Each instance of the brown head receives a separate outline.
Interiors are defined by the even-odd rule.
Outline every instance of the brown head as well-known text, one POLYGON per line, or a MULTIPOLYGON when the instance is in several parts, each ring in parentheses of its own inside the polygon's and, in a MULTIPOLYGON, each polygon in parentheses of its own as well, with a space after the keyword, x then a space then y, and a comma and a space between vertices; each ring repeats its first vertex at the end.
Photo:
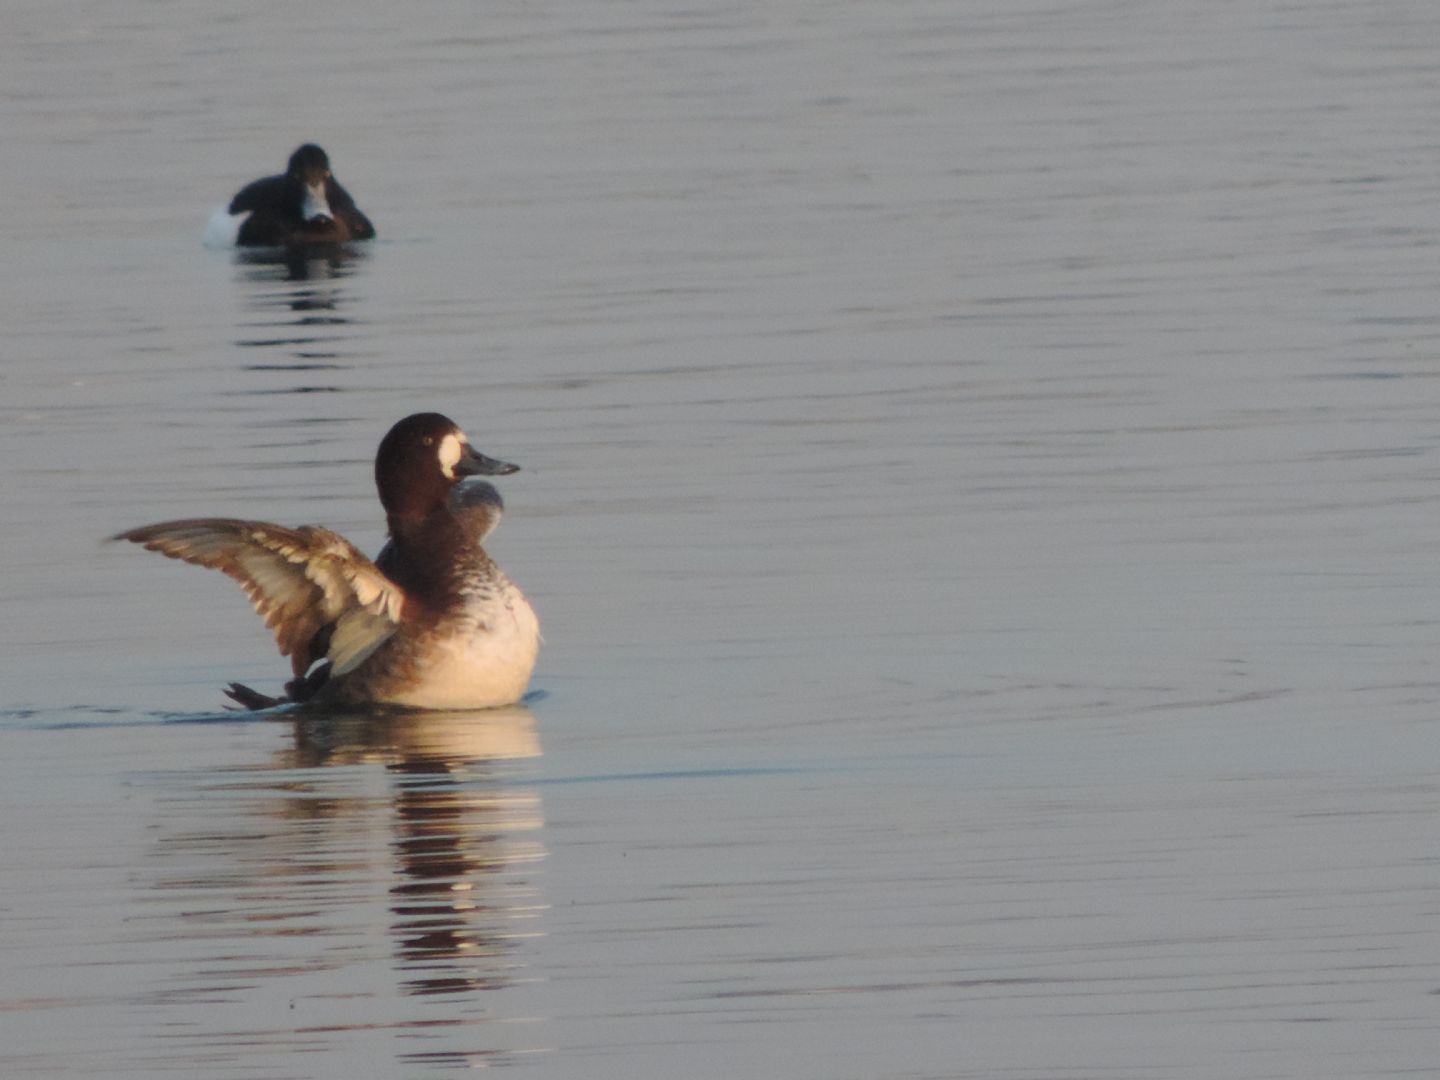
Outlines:
POLYGON ((519 466, 487 457, 475 450, 462 430, 448 418, 438 413, 417 413, 397 422, 383 439, 377 452, 375 474, 380 499, 390 521, 392 534, 405 523, 417 523, 438 512, 448 513, 448 502, 452 488, 462 477, 482 475, 506 475, 518 471, 519 466))

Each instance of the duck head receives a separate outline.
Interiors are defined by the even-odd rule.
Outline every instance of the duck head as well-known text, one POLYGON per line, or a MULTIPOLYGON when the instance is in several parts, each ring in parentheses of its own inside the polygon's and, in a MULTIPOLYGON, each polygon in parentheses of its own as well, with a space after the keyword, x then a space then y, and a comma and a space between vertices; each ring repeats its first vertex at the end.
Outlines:
POLYGON ((332 223, 334 218, 326 192, 326 186, 331 176, 331 172, 327 153, 317 144, 304 144, 293 153, 288 162, 286 176, 300 187, 302 195, 301 216, 308 225, 319 227, 332 223))
POLYGON ((376 457, 375 474, 380 499, 391 522, 393 533, 397 522, 423 520, 438 511, 447 511, 452 490, 461 479, 471 476, 507 475, 518 471, 519 466, 488 457, 473 448, 464 432, 450 419, 438 413, 418 413, 405 418, 393 426, 381 442, 376 457))

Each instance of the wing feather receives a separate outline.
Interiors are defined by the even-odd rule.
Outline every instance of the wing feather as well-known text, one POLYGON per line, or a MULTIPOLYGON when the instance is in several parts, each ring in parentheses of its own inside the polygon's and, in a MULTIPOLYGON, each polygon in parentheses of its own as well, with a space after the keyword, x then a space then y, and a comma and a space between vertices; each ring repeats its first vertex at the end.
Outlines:
POLYGON ((238 581, 276 639, 281 654, 290 657, 295 675, 303 675, 321 655, 331 660, 335 676, 354 669, 397 630, 406 594, 353 545, 337 534, 316 526, 290 528, 263 522, 207 518, 163 522, 129 530, 111 538, 133 542, 172 558, 215 569, 238 581))

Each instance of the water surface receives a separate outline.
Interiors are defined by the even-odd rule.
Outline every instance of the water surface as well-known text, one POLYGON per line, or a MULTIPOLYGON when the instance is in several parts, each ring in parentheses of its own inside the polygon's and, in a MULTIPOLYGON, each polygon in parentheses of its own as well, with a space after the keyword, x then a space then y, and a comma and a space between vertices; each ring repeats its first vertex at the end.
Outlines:
POLYGON ((0 380, 1 597, 0 1072, 22 1076, 402 1077, 497 1065, 539 1077, 1350 1077, 1430 1071, 1436 1058, 1436 644, 1437 363, 1434 12, 1429 4, 938 3, 343 7, 322 1, 285 16, 202 5, 14 7, 0 53, 6 362, 0 380), (369 460, 390 422, 431 407, 455 416, 483 450, 521 463, 492 552, 536 603, 547 637, 532 702, 490 715, 301 721, 222 714, 222 683, 277 687, 287 667, 231 582, 99 539, 144 521, 208 514, 327 524, 373 552, 383 540, 369 460), (288 262, 201 247, 212 208, 314 138, 381 233, 361 251, 288 262))

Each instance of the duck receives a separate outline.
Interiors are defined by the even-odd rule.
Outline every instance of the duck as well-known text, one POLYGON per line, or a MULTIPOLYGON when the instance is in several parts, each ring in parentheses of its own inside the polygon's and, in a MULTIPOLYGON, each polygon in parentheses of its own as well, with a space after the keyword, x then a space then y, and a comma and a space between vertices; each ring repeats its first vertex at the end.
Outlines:
POLYGON ((296 527, 232 518, 191 518, 140 526, 112 536, 181 561, 218 570, 238 581, 291 663, 293 675, 281 695, 268 695, 233 682, 223 692, 242 708, 256 710, 299 704, 338 708, 380 706, 425 710, 484 709, 516 704, 528 689, 541 643, 538 617, 522 592, 486 553, 483 544, 500 520, 505 506, 496 488, 478 477, 512 475, 520 467, 479 453, 462 430, 442 413, 414 413, 396 423, 380 442, 375 461, 376 487, 387 519, 388 540, 373 562, 341 535, 314 524, 296 527))
POLYGON ((239 221, 234 243, 239 246, 292 247, 321 244, 335 244, 374 238, 374 226, 332 174, 327 153, 317 144, 307 143, 294 150, 283 174, 265 177, 249 183, 236 194, 227 208, 232 221, 239 221))

